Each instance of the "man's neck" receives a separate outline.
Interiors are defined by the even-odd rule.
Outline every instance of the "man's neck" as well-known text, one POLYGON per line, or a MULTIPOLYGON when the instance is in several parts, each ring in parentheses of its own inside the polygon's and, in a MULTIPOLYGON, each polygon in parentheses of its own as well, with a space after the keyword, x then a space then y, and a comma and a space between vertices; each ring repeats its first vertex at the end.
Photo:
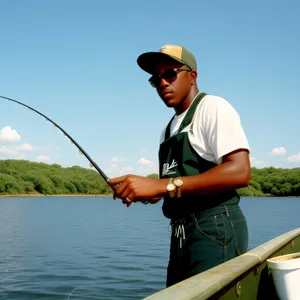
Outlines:
POLYGON ((195 98, 199 93, 199 89, 196 87, 192 89, 189 95, 181 102, 179 106, 175 107, 174 108, 176 115, 180 115, 181 114, 186 110, 187 110, 195 98))

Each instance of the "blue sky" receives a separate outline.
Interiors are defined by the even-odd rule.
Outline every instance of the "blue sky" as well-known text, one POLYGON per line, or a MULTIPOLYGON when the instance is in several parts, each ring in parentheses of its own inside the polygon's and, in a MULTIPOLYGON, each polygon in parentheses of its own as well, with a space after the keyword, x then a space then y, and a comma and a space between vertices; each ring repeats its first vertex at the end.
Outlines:
MULTIPOLYGON (((157 155, 160 133, 174 112, 163 104, 153 88, 147 82, 149 76, 136 65, 136 56, 147 51, 155 51, 165 44, 182 44, 196 56, 198 65, 198 86, 201 91, 223 97, 233 105, 240 115, 251 149, 252 166, 261 167, 270 166, 287 168, 300 167, 299 115, 300 25, 299 13, 300 5, 298 1, 166 1, 76 0, 20 1, 0 0, 0 38, 0 95, 19 100, 42 112, 60 125, 78 142, 109 177, 127 173, 146 175, 158 171, 157 155)), ((68 166, 77 165, 88 167, 89 163, 60 132, 38 115, 19 105, 0 99, 0 159, 25 159, 68 166)))

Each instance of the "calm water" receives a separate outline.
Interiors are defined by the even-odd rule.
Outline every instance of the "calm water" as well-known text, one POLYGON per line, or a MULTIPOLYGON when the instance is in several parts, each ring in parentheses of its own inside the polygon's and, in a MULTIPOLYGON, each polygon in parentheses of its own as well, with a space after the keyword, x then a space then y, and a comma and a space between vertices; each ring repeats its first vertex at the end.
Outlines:
MULTIPOLYGON (((22 300, 31 299, 141 299, 165 287, 166 268, 168 261, 169 241, 168 220, 162 216, 160 205, 147 205, 137 204, 127 208, 117 200, 113 202, 111 197, 29 197, 0 198, 0 300, 18 299, 22 300)), ((241 206, 247 218, 250 236, 250 249, 277 236, 300 226, 300 198, 242 198, 241 206)))

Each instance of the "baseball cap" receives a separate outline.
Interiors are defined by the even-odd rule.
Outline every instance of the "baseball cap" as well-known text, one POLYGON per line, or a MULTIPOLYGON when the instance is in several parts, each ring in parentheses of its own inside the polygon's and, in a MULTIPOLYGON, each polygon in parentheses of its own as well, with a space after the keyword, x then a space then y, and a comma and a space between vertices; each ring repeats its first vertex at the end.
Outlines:
POLYGON ((155 73, 154 72, 154 67, 157 62, 162 60, 171 59, 179 62, 183 64, 188 66, 192 70, 197 70, 197 64, 194 55, 182 46, 169 44, 166 44, 160 48, 157 52, 147 52, 140 55, 137 60, 138 65, 145 71, 151 74, 155 73))

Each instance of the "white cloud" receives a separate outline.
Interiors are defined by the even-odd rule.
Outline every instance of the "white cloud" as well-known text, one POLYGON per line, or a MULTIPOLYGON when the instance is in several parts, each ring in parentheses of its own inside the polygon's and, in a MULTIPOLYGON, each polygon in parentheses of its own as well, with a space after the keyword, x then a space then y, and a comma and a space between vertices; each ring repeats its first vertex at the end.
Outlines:
POLYGON ((36 161, 39 162, 43 162, 51 160, 50 159, 50 157, 48 156, 42 155, 40 155, 36 157, 36 161))
POLYGON ((153 165, 153 162, 144 158, 140 158, 137 162, 138 164, 147 165, 153 165))
POLYGON ((143 176, 146 176, 153 173, 157 174, 159 173, 158 166, 153 164, 154 165, 140 165, 140 168, 137 168, 136 172, 135 170, 135 174, 143 176))
POLYGON ((128 160, 124 158, 112 157, 114 158, 112 158, 109 160, 110 162, 115 164, 125 162, 128 160))
POLYGON ((60 147, 58 146, 50 145, 46 145, 44 146, 34 146, 34 150, 41 151, 59 151, 60 149, 60 147))
POLYGON ((123 174, 127 174, 132 172, 133 168, 131 167, 125 167, 121 169, 120 173, 123 174))
POLYGON ((286 159, 288 162, 296 163, 300 162, 300 152, 291 156, 286 159))
POLYGON ((15 147, 17 150, 24 151, 32 151, 33 149, 33 148, 30 144, 26 143, 15 147))
POLYGON ((279 147, 272 149, 272 150, 269 154, 269 155, 274 156, 278 156, 286 154, 287 151, 286 150, 284 147, 279 147))
POLYGON ((262 168, 266 167, 266 166, 265 162, 257 160, 256 158, 252 157, 250 157, 250 159, 251 167, 262 168))
POLYGON ((14 147, 0 146, 0 154, 11 156, 18 157, 20 156, 20 154, 14 147))
POLYGON ((3 155, 5 155, 18 159, 23 159, 25 158, 23 154, 20 152, 25 151, 32 151, 34 148, 29 144, 25 143, 25 144, 14 146, 5 146, 7 145, 0 146, 0 154, 2 154, 2 156, 0 156, 2 158, 3 155))
MULTIPOLYGON (((10 146, 4 145, 0 146, 0 159, 6 159, 10 158, 17 159, 24 159, 31 160, 29 157, 25 156, 26 151, 27 152, 36 151, 38 147, 35 147, 27 143, 23 143, 25 144, 17 145, 8 145, 10 146)), ((51 157, 44 155, 38 155, 34 160, 34 161, 41 162, 49 161, 51 157)), ((47 145, 43 148, 48 148, 50 149, 47 145)))
POLYGON ((15 142, 21 140, 21 136, 17 133, 17 131, 13 129, 9 126, 4 126, 0 131, 0 141, 5 142, 15 142))

